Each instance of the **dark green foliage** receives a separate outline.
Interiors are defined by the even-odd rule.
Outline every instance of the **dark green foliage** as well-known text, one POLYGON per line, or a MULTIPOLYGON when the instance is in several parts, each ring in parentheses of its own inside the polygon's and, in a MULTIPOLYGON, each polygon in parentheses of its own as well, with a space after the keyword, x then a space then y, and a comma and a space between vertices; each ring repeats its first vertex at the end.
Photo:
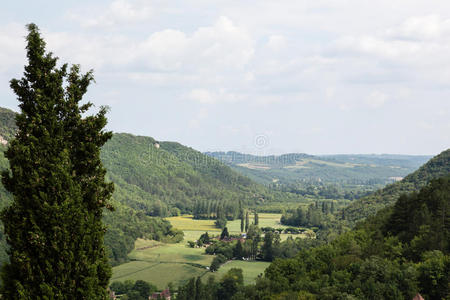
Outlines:
POLYGON ((227 261, 227 258, 221 254, 218 254, 213 260, 210 266, 210 271, 212 271, 212 272, 216 271, 221 267, 219 266, 227 261))
POLYGON ((328 207, 328 202, 322 202, 321 207, 317 205, 309 205, 306 212, 304 211, 302 207, 299 207, 295 210, 289 210, 284 214, 282 216, 280 220, 281 224, 286 225, 292 226, 315 227, 321 227, 325 224, 324 220, 327 218, 328 210, 325 208, 328 207))
POLYGON ((224 227, 220 236, 220 238, 221 240, 226 239, 228 239, 230 237, 227 227, 224 227))
POLYGON ((205 253, 210 255, 217 254, 223 255, 227 260, 233 258, 234 248, 234 244, 229 242, 227 242, 217 241, 205 249, 205 253))
MULTIPOLYGON (((264 296, 268 299, 288 299, 294 295, 301 295, 315 299, 412 299, 416 293, 421 293, 425 299, 446 299, 450 297, 450 252, 448 248, 448 205, 450 201, 450 177, 447 176, 433 181, 416 194, 401 197, 394 207, 381 210, 376 215, 359 224, 355 230, 342 234, 333 241, 314 248, 306 247, 302 249, 292 259, 277 259, 266 269, 264 278, 258 279, 255 287, 248 287, 244 290, 246 299, 260 299, 264 296)), ((278 256, 296 245, 291 238, 280 244, 278 256), (286 242, 286 249, 282 248, 286 242)), ((271 244, 268 237, 267 244, 271 244)))
POLYGON ((275 232, 269 231, 265 233, 264 238, 264 242, 261 248, 262 256, 265 261, 271 261, 276 257, 279 255, 280 239, 278 232, 275 232))
POLYGON ((410 249, 411 253, 406 253, 410 259, 421 259, 420 255, 426 251, 435 249, 446 253, 450 253, 450 176, 432 181, 432 182, 418 193, 413 193, 409 196, 405 195, 401 196, 394 206, 392 214, 389 219, 384 230, 386 233, 390 233, 397 236, 404 243, 411 243, 410 249))
POLYGON ((259 217, 257 212, 255 210, 254 215, 254 223, 255 225, 259 225, 259 217))
POLYGON ((233 249, 233 256, 238 259, 242 259, 243 258, 245 254, 243 248, 242 243, 239 239, 233 249))
POLYGON ((247 210, 245 217, 245 232, 247 232, 250 224, 249 223, 249 214, 247 210))
POLYGON ((223 300, 227 300, 232 299, 233 296, 243 284, 243 274, 242 269, 236 268, 231 268, 222 278, 219 287, 217 291, 217 298, 223 300))
POLYGON ((127 280, 123 282, 116 281, 110 285, 110 289, 115 292, 116 295, 121 295, 122 298, 127 297, 127 299, 148 299, 152 293, 157 291, 157 287, 152 284, 142 280, 138 280, 134 282, 130 280, 127 280))
POLYGON ((220 218, 215 221, 215 226, 218 228, 222 229, 226 228, 227 220, 224 218, 220 218))
POLYGON ((207 283, 203 283, 199 277, 197 279, 191 278, 185 285, 180 287, 176 299, 179 300, 214 300, 237 299, 241 298, 234 298, 235 295, 244 288, 243 283, 243 274, 241 269, 232 268, 225 274, 219 282, 215 281, 214 277, 209 277, 207 283))
POLYGON ((102 223, 103 208, 110 206, 109 202, 114 186, 104 181, 106 172, 100 160, 100 148, 113 134, 102 131, 106 123, 106 109, 101 109, 97 115, 82 118, 92 104, 79 105, 92 79, 92 71, 81 75, 76 64, 67 72, 67 65, 56 68, 57 59, 45 51, 45 42, 41 39, 38 29, 33 23, 28 26, 27 47, 28 64, 23 78, 11 80, 11 87, 16 94, 20 103, 21 112, 16 118, 18 130, 15 139, 11 141, 5 156, 9 161, 11 171, 3 171, 2 183, 14 198, 12 205, 3 210, 1 216, 8 242, 10 263, 5 265, 2 273, 3 285, 2 289, 3 299, 65 299, 69 298, 92 299, 105 299, 108 295, 106 290, 111 273, 103 243, 105 228, 102 223))
POLYGON ((203 244, 209 244, 210 242, 210 238, 208 232, 205 232, 205 233, 201 235, 198 241, 199 241, 203 244))

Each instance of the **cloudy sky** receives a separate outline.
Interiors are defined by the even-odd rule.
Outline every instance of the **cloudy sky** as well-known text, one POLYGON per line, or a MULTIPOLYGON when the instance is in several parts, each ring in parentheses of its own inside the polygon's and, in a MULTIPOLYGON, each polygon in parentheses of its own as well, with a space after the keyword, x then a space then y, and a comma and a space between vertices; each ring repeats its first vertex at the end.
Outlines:
POLYGON ((4 2, 0 11, 0 105, 17 110, 16 98, 9 87, 9 79, 20 77, 26 64, 24 46, 25 24, 33 22, 39 26, 49 49, 64 62, 81 64, 83 70, 94 69, 96 81, 85 98, 98 106, 107 104, 111 108, 108 128, 116 132, 127 132, 180 142, 202 151, 231 150, 260 154, 299 152, 314 154, 337 153, 381 153, 436 154, 450 147, 450 2, 446 0, 378 0, 250 1, 217 0, 166 1, 160 0, 70 1, 31 1, 17 0, 4 2))

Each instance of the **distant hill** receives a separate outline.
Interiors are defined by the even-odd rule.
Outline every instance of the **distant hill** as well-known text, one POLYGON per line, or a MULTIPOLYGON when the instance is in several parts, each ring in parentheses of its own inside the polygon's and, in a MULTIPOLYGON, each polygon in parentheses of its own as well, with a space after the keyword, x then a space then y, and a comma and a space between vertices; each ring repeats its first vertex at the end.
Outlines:
POLYGON ((433 179, 446 176, 450 173, 450 149, 448 149, 431 159, 416 171, 406 176, 403 180, 389 185, 382 189, 377 191, 372 194, 355 201, 343 209, 342 216, 347 220, 354 222, 361 220, 369 216, 374 214, 381 209, 387 206, 394 204, 400 195, 418 191, 433 179))
POLYGON ((302 181, 344 184, 357 184, 361 185, 386 184, 400 179, 415 170, 432 157, 430 156, 394 155, 387 154, 377 155, 329 155, 317 156, 300 153, 286 154, 277 156, 273 155, 269 156, 258 156, 230 151, 232 152, 205 152, 206 155, 213 157, 229 165, 237 171, 248 176, 255 181, 268 185, 273 183, 286 184, 290 184, 302 181))

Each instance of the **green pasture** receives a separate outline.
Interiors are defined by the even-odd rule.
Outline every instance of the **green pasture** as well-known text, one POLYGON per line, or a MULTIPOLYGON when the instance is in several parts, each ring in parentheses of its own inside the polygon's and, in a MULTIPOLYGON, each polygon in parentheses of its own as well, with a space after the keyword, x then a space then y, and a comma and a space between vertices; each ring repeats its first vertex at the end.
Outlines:
MULTIPOLYGON (((205 268, 210 266, 214 256, 204 254, 205 248, 190 248, 186 245, 188 241, 196 241, 206 230, 211 235, 219 235, 221 230, 215 227, 214 220, 194 220, 191 215, 184 215, 175 217, 167 218, 174 227, 184 231, 184 241, 176 244, 167 244, 156 241, 138 239, 135 243, 135 248, 128 256, 131 261, 113 268, 113 274, 111 282, 117 281, 134 280, 144 280, 156 285, 160 289, 165 288, 170 281, 176 286, 183 284, 192 277, 202 276, 202 278, 207 278, 214 275, 218 281, 230 268, 239 268, 243 269, 245 284, 254 283, 255 278, 262 273, 269 264, 268 262, 241 261, 230 261, 223 265, 217 272, 211 273, 205 268)), ((281 214, 260 213, 259 216, 259 227, 287 228, 279 223, 281 214)), ((236 220, 227 222, 227 226, 230 233, 235 234, 240 233, 240 220, 236 220)), ((282 234, 280 239, 285 240, 290 234, 282 234)), ((253 223, 254 217, 251 213, 249 220, 253 223)), ((292 235, 296 238, 303 235, 292 235)))
POLYGON ((138 239, 134 250, 128 255, 131 260, 150 262, 171 263, 185 263, 198 264, 206 267, 211 264, 213 257, 210 255, 204 255, 204 248, 188 248, 185 242, 174 244, 155 243, 154 241, 147 241, 140 239, 138 239))
POLYGON ((111 282, 117 281, 134 280, 132 281, 141 280, 149 282, 157 286, 159 290, 166 288, 171 281, 176 286, 184 284, 191 278, 201 276, 210 272, 204 268, 200 268, 182 263, 155 263, 151 264, 143 261, 133 261, 113 268, 113 275, 111 282))
POLYGON ((269 262, 255 261, 248 261, 234 260, 228 262, 221 266, 219 270, 213 273, 209 272, 202 278, 207 278, 211 276, 215 276, 217 281, 232 268, 239 268, 243 270, 244 282, 246 285, 255 283, 255 280, 259 275, 264 273, 264 271, 270 264, 269 262))
POLYGON ((176 244, 166 244, 154 241, 138 239, 135 244, 135 249, 128 255, 132 261, 113 268, 113 274, 111 282, 117 281, 134 280, 143 280, 156 285, 160 289, 166 288, 170 281, 176 286, 183 284, 192 277, 202 276, 209 271, 205 268, 210 265, 213 258, 213 256, 203 254, 205 248, 188 248, 184 242, 176 244))

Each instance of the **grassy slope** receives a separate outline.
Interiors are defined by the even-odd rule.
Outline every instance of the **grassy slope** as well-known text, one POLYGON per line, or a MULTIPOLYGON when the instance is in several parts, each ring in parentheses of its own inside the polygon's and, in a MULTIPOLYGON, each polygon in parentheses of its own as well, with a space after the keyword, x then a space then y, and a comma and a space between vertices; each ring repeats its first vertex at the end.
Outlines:
POLYGON ((448 149, 434 157, 416 171, 405 177, 402 181, 389 185, 382 189, 366 197, 355 201, 342 210, 346 220, 354 222, 365 218, 368 216, 373 215, 382 208, 394 204, 400 195, 404 193, 409 193, 419 190, 427 184, 430 180, 450 174, 450 149, 448 149))

